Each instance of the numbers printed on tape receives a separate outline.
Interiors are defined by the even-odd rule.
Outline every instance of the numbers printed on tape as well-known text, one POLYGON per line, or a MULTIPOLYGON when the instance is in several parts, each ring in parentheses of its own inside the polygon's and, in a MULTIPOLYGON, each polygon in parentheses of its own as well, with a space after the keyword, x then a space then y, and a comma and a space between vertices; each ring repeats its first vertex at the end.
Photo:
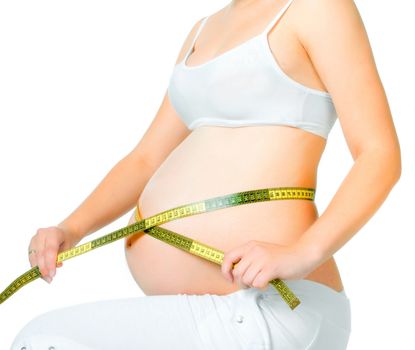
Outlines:
MULTIPOLYGON (((59 253, 57 257, 57 262, 61 262, 88 252, 117 240, 142 231, 154 237, 178 248, 220 265, 223 261, 224 253, 217 249, 196 241, 172 231, 157 226, 164 223, 191 215, 195 215, 228 207, 264 201, 293 199, 314 200, 315 189, 300 187, 276 187, 234 193, 197 202, 173 208, 144 219, 140 218, 136 207, 135 212, 137 222, 86 243, 80 245, 59 253)), ((6 300, 25 285, 42 276, 37 265, 14 280, 0 295, 0 304, 6 300)), ((301 302, 282 280, 274 279, 268 283, 274 286, 288 306, 293 310, 301 302)))

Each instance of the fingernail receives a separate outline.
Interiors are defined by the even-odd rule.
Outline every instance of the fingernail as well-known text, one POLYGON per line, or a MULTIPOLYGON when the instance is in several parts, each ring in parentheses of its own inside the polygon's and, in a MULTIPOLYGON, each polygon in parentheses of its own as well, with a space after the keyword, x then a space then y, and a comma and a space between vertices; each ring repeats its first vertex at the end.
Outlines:
POLYGON ((49 276, 45 276, 44 278, 46 281, 47 282, 50 284, 52 280, 49 276))
POLYGON ((54 277, 56 272, 54 271, 56 270, 51 270, 49 273, 49 277, 52 278, 54 277))

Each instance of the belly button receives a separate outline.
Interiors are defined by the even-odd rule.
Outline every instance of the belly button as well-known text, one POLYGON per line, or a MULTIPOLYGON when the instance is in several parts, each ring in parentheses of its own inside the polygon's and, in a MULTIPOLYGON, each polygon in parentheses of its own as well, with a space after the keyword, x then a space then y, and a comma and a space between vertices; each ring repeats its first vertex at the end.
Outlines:
POLYGON ((133 243, 132 238, 132 236, 130 236, 126 238, 126 247, 129 248, 131 247, 133 243))
POLYGON ((140 238, 146 233, 142 232, 137 232, 139 233, 132 234, 132 235, 127 237, 126 240, 126 247, 129 248, 133 245, 135 241, 136 241, 140 238))

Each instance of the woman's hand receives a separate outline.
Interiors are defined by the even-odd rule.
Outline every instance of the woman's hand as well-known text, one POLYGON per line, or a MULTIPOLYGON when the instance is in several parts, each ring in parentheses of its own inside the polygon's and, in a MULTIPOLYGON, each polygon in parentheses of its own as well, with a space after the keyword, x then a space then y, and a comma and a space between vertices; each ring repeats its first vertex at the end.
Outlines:
POLYGON ((266 289, 269 282, 276 278, 289 280, 292 279, 302 279, 315 269, 321 262, 316 258, 316 254, 312 254, 311 249, 307 250, 299 246, 293 245, 286 246, 259 241, 253 240, 225 252, 221 269, 226 279, 233 283, 235 279, 237 283, 241 288, 255 287, 254 288, 266 289), (232 269, 233 263, 238 263, 232 269))
POLYGON ((28 250, 36 250, 29 255, 29 259, 31 267, 38 266, 43 279, 49 283, 51 282, 56 273, 56 267, 60 267, 63 266, 62 262, 56 263, 58 253, 76 246, 80 239, 63 227, 57 226, 53 226, 46 228, 39 228, 36 233, 31 239, 28 250))

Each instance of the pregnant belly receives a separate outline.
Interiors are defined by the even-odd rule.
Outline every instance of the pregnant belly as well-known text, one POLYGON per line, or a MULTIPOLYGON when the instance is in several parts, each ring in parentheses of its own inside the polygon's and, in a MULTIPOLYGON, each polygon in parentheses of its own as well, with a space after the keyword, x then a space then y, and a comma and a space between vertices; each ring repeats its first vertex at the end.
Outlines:
MULTIPOLYGON (((236 192, 263 188, 288 186, 315 187, 317 166, 324 146, 324 140, 301 130, 282 126, 260 126, 239 128, 203 127, 194 130, 165 160, 153 175, 144 188, 137 203, 141 219, 181 205, 236 192)), ((224 251, 254 240, 286 245, 294 243, 301 235, 318 217, 316 206, 311 200, 285 200, 253 203, 221 209, 174 220, 160 226, 224 251)), ((190 294, 202 294, 206 293, 227 294, 240 288, 225 279, 218 265, 169 245, 144 233, 139 233, 125 238, 125 253, 129 268, 136 282, 146 295, 183 293, 190 294)), ((332 257, 306 278, 312 279, 338 290, 343 289, 332 257)), ((136 220, 132 214, 129 225, 136 220)))

